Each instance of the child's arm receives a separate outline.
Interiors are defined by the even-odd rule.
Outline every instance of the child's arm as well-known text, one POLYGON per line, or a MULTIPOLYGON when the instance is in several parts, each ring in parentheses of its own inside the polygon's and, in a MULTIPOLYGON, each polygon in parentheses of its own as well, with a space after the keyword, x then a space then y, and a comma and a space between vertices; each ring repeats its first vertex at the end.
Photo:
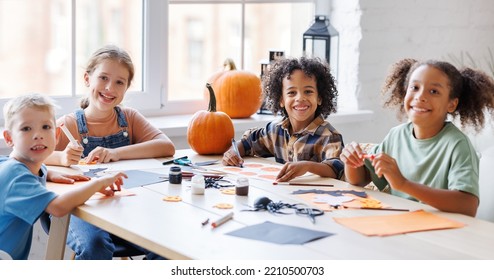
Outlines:
POLYGON ((228 166, 241 166, 244 162, 242 156, 245 156, 245 151, 243 145, 241 141, 237 141, 239 142, 236 142, 237 148, 240 155, 240 157, 238 156, 236 152, 233 148, 233 146, 226 152, 224 153, 222 161, 222 164, 228 166))
POLYGON ((384 176, 392 189, 406 193, 420 201, 438 209, 442 211, 458 213, 468 215, 474 217, 476 213, 479 203, 479 199, 475 196, 466 192, 456 190, 436 189, 426 185, 410 181, 403 176, 394 158, 393 158, 386 154, 382 153, 377 155, 372 161, 377 176, 384 176))
POLYGON ((66 174, 58 172, 52 170, 48 170, 47 176, 47 180, 52 182, 59 183, 68 184, 72 184, 77 181, 89 181, 91 178, 87 176, 79 174, 66 174))
POLYGON ((46 211, 47 212, 56 217, 61 217, 71 212, 76 207, 82 204, 96 192, 98 191, 106 195, 110 196, 114 195, 114 191, 120 190, 123 183, 123 178, 128 178, 124 173, 118 172, 120 173, 113 174, 98 178, 92 180, 86 184, 77 188, 72 191, 59 195, 48 204, 46 211))
POLYGON ((109 148, 98 147, 91 151, 86 158, 86 162, 91 162, 97 158, 98 158, 98 162, 106 163, 112 161, 117 161, 127 159, 152 158, 159 157, 167 157, 175 155, 175 147, 171 140, 165 134, 160 134, 154 139, 147 141, 113 149, 109 148))
POLYGON ((353 185, 360 186, 365 186, 371 181, 369 172, 365 167, 363 158, 364 154, 359 144, 355 142, 353 142, 344 147, 342 152, 340 158, 345 165, 344 169, 346 181, 353 185))
MULTIPOLYGON (((458 190, 437 189, 421 184, 406 180, 398 185, 389 185, 394 189, 408 194, 414 197, 423 203, 427 204, 440 210, 446 212, 458 213, 470 216, 475 217, 479 203, 479 198, 469 193, 458 190)), ((389 180, 388 177, 385 178, 389 180)))
POLYGON ((338 176, 331 167, 324 163, 321 163, 309 161, 300 161, 298 162, 289 162, 284 165, 281 170, 278 174, 276 180, 280 182, 285 182, 290 180, 296 177, 303 175, 307 172, 313 173, 322 177, 328 177, 335 178, 338 176))
POLYGON ((63 151, 55 151, 43 162, 47 165, 63 166, 67 166, 79 164, 79 162, 83 153, 83 147, 79 146, 73 146, 73 145, 69 143, 63 151))

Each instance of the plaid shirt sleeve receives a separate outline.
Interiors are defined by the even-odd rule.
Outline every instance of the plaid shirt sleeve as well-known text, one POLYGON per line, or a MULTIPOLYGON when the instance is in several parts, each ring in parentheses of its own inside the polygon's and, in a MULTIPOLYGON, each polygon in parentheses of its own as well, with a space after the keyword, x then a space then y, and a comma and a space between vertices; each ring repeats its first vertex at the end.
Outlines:
POLYGON ((332 125, 325 121, 321 118, 316 118, 312 124, 308 126, 304 132, 300 134, 298 139, 294 145, 294 152, 297 156, 293 161, 307 160, 324 163, 334 170, 337 179, 342 177, 344 170, 344 165, 339 157, 343 148, 343 137, 332 125))
POLYGON ((270 157, 275 156, 275 150, 274 146, 273 135, 276 124, 275 122, 269 122, 265 127, 259 128, 252 128, 247 130, 243 135, 241 141, 244 147, 245 155, 249 156, 270 157))
POLYGON ((328 165, 337 175, 338 179, 342 177, 344 169, 343 163, 339 158, 343 148, 343 139, 341 134, 333 127, 321 117, 317 117, 304 131, 291 135, 289 133, 290 120, 286 119, 279 122, 272 121, 262 128, 255 128, 247 130, 244 134, 242 140, 246 156, 274 157, 278 163, 302 161, 307 161, 320 162, 328 165))

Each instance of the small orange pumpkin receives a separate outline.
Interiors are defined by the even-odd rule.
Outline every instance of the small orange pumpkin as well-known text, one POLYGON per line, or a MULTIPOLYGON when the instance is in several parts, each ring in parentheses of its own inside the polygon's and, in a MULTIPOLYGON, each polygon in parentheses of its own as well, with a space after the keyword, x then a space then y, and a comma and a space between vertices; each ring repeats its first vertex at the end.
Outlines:
POLYGON ((189 123, 187 131, 187 140, 190 147, 196 152, 201 155, 217 155, 222 154, 228 150, 231 146, 231 139, 234 138, 234 127, 231 118, 225 113, 216 110, 216 100, 214 91, 211 85, 207 82, 206 86, 209 91, 210 100, 208 110, 201 110, 195 113, 189 123))
POLYGON ((261 97, 261 82, 259 76, 247 71, 237 70, 232 59, 227 59, 224 63, 225 70, 215 74, 209 78, 209 81, 212 85, 216 94, 217 104, 218 110, 226 113, 232 118, 248 118, 258 110, 262 102, 261 97))

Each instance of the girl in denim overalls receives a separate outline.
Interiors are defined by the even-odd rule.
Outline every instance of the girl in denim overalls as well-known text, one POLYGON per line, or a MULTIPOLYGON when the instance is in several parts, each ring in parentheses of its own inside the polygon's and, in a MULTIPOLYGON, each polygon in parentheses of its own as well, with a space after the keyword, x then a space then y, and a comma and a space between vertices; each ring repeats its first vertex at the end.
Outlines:
MULTIPOLYGON (((135 109, 119 106, 125 94, 131 83, 134 73, 134 67, 128 54, 123 50, 114 46, 105 46, 94 53, 88 64, 84 77, 85 83, 89 90, 89 96, 81 101, 81 108, 74 113, 63 116, 58 120, 56 124, 66 126, 80 145, 72 145, 65 135, 61 134, 55 151, 46 162, 48 164, 68 166, 79 163, 83 156, 87 162, 97 161, 103 163, 125 159, 163 157, 172 156, 175 151, 173 143, 159 129, 155 128, 135 109)), ((76 259, 112 259, 116 237, 72 215, 67 239, 67 243, 76 254, 76 259)), ((144 250, 149 260, 157 256, 144 250)), ((119 243, 126 242, 119 239, 119 243)), ((129 246, 136 246, 127 242, 129 246)))

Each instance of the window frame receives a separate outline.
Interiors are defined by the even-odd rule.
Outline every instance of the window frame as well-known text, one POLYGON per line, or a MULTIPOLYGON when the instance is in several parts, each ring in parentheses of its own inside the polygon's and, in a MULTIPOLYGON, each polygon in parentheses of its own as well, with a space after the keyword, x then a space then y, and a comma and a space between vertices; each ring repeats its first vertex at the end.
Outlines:
MULTIPOLYGON (((169 5, 188 4, 242 4, 241 35, 241 54, 242 60, 239 68, 243 68, 245 25, 245 4, 275 3, 313 3, 317 5, 316 0, 201 0, 171 0, 167 1, 141 0, 143 4, 143 23, 142 54, 143 70, 138 72, 142 77, 142 91, 127 91, 123 104, 137 109, 145 116, 171 115, 190 114, 207 107, 207 100, 168 101, 167 85, 168 81, 168 21, 169 5)), ((76 36, 75 29, 75 0, 71 0, 71 50, 71 91, 70 96, 53 96, 58 105, 57 116, 73 112, 77 108, 80 97, 75 92, 76 84, 82 82, 82 77, 75 77, 75 40, 76 36)), ((4 106, 8 99, 0 99, 0 106, 4 106)), ((3 120, 3 114, 0 118, 3 120)))

